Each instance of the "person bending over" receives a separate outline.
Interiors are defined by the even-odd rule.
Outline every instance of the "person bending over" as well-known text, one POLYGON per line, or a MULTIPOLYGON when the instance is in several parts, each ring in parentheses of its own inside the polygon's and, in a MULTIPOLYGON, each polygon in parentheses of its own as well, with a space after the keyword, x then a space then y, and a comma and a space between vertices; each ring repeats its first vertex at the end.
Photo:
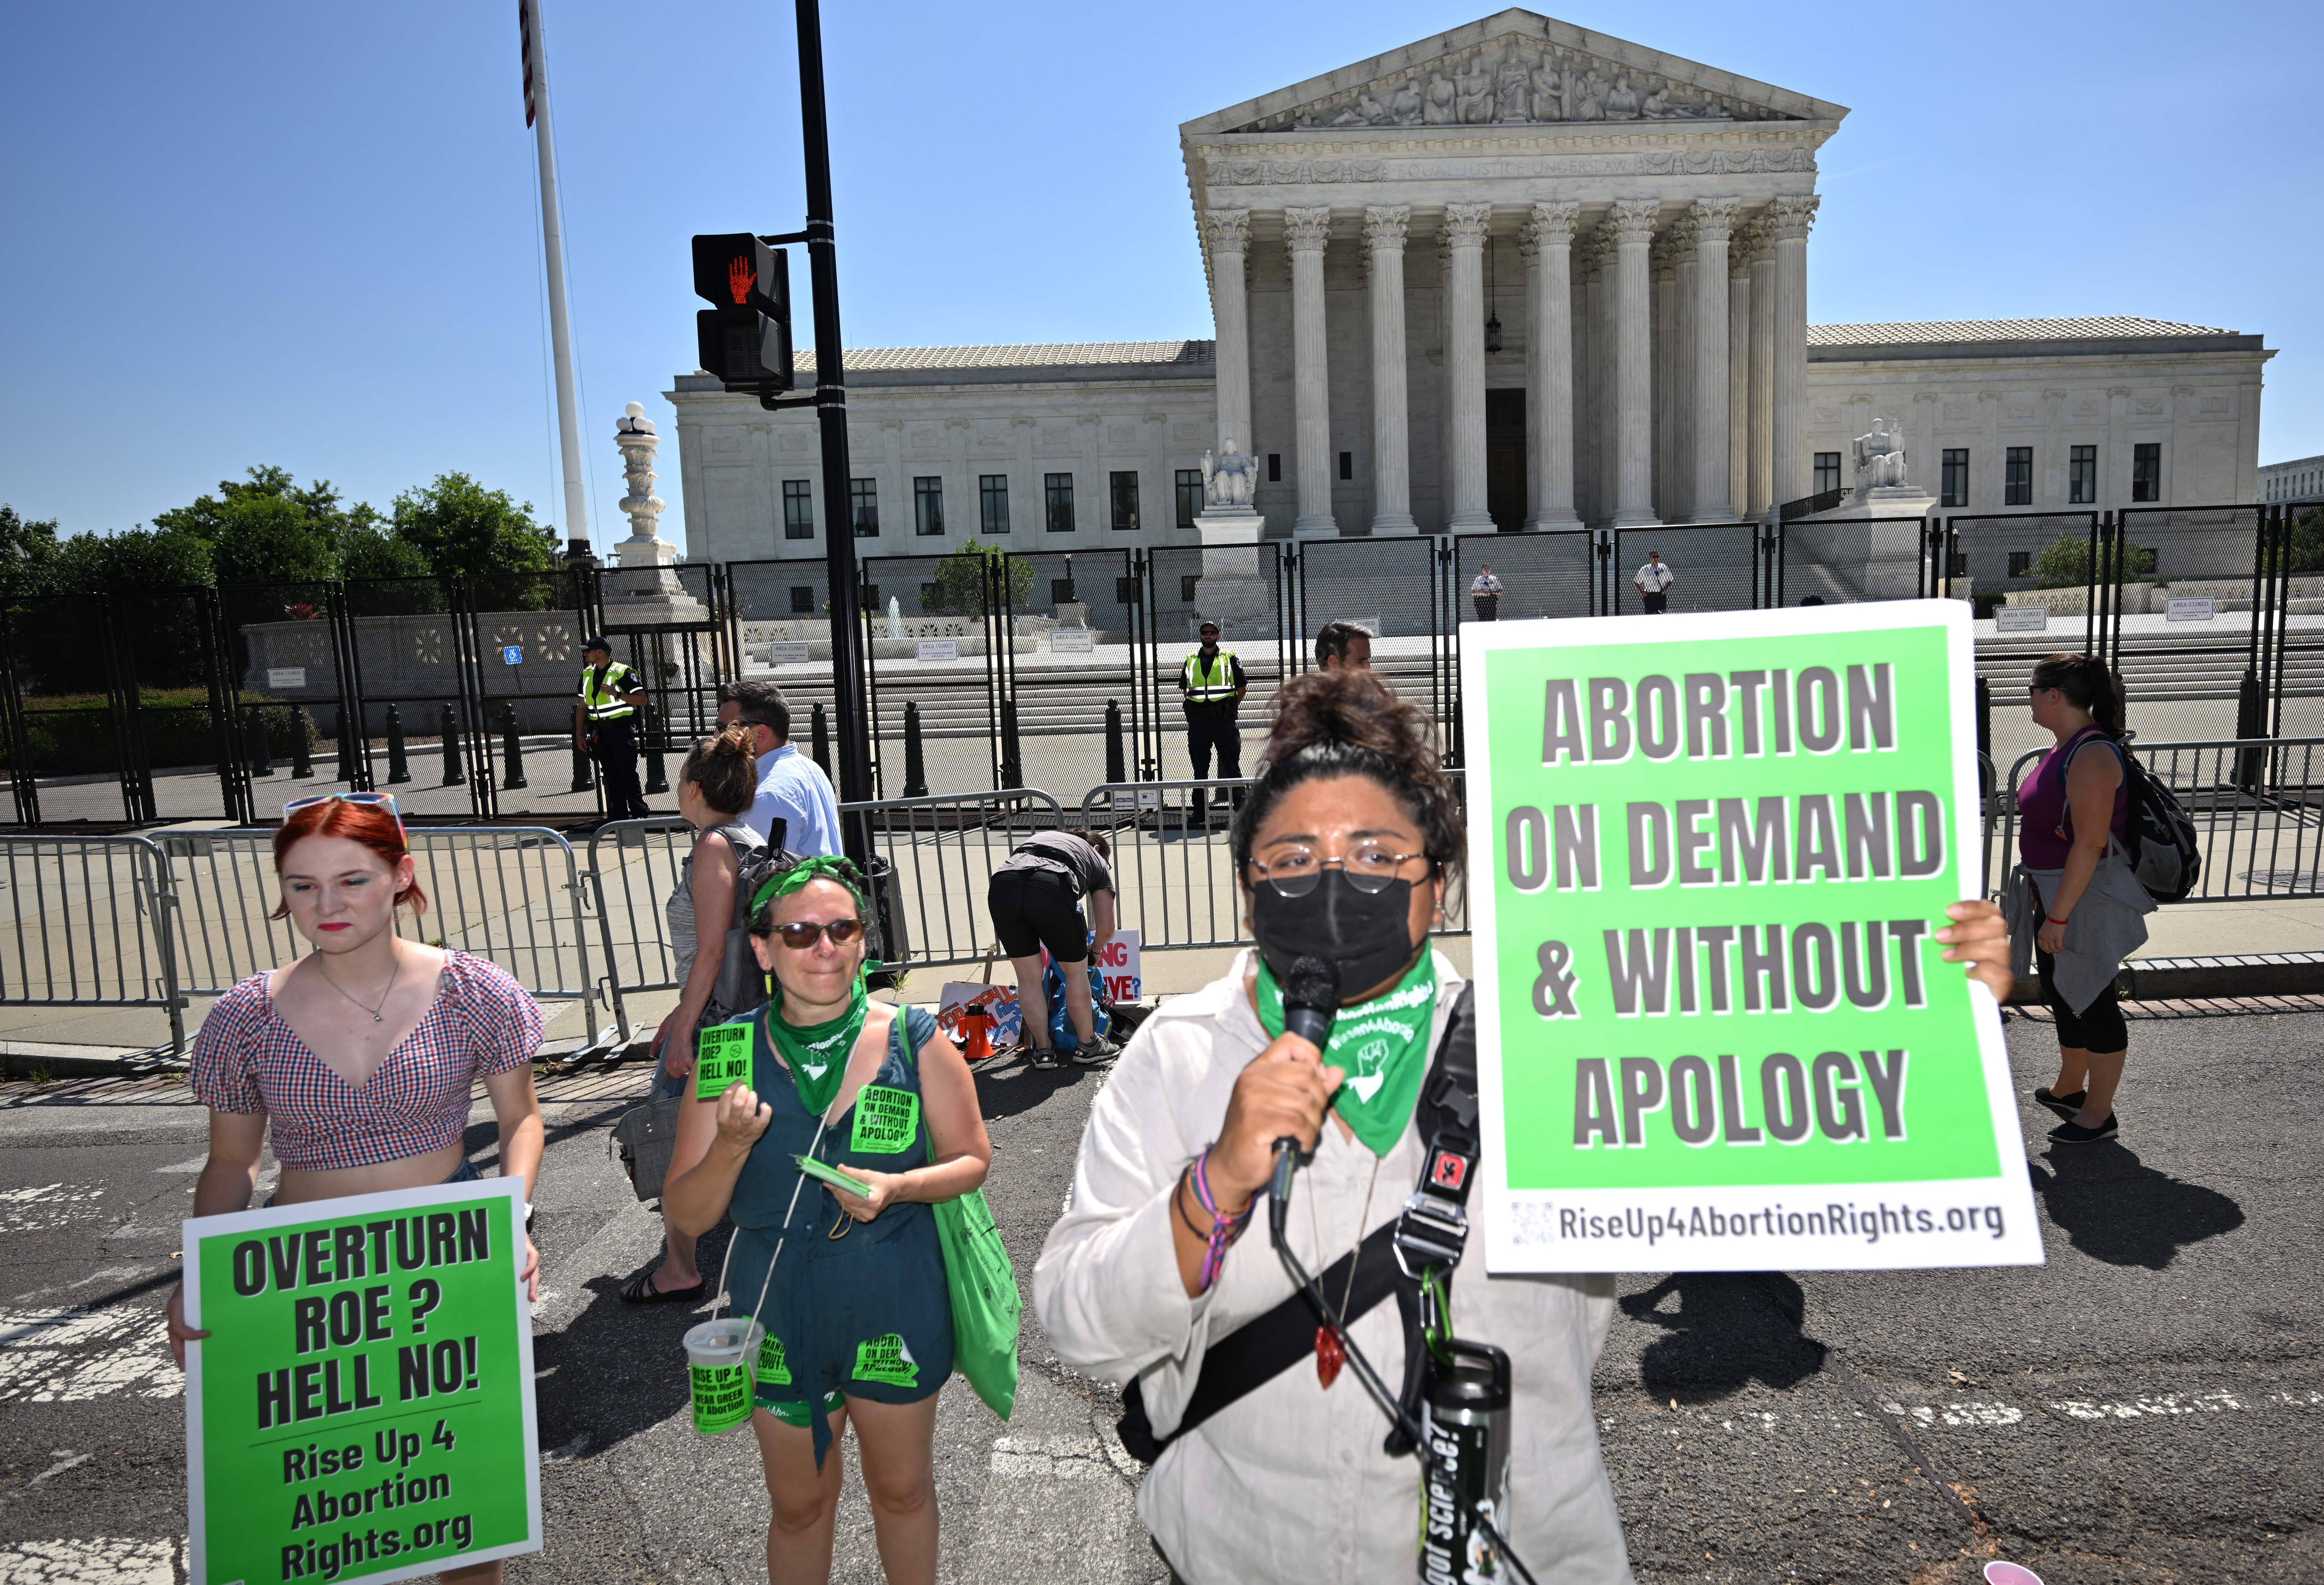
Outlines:
POLYGON ((988 907, 997 934, 1016 971, 1024 1036, 1034 1068, 1053 1069, 1062 1064, 1051 1040, 1041 954, 1044 947, 1058 966, 1064 984, 1067 1019, 1079 1042, 1071 1055, 1084 1066, 1111 1059, 1118 1047, 1096 1034, 1086 963, 1112 939, 1116 918, 1115 885, 1106 863, 1107 842, 1102 832, 1040 832, 1019 843, 989 882, 988 907), (1092 919, 1085 925, 1079 904, 1088 898, 1092 919))

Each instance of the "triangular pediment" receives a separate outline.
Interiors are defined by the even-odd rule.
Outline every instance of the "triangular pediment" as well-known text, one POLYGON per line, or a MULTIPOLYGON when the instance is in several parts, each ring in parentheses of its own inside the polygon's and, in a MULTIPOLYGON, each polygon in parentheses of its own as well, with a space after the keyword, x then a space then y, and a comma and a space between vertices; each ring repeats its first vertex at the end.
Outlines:
POLYGON ((1517 8, 1458 28, 1182 125, 1183 135, 1287 133, 1296 131, 1527 125, 1568 123, 1650 124, 1669 121, 1839 121, 1846 108, 1517 8))

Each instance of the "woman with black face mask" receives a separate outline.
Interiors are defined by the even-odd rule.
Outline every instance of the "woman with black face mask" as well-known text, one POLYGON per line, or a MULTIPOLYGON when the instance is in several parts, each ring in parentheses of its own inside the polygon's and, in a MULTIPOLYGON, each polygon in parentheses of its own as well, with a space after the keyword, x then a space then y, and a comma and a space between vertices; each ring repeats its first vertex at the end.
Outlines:
MULTIPOLYGON (((1231 839, 1255 946, 1204 990, 1168 1001, 1139 1029, 1091 1110, 1068 1204, 1035 1267, 1035 1298, 1045 1333, 1065 1363, 1125 1385, 1125 1441, 1157 1458, 1139 1493, 1138 1510, 1178 1580, 1193 1582, 1409 1581, 1415 1577, 1421 1471, 1416 1458, 1386 1451, 1387 1419, 1298 1298, 1267 1235, 1265 1201, 1276 1139, 1296 1138, 1314 1156, 1293 1178, 1285 1236, 1353 1341, 1397 1393, 1408 1362, 1404 1291, 1380 1282, 1399 1266, 1387 1240, 1430 1155, 1415 1115, 1425 1075, 1465 984, 1452 961, 1428 945, 1465 841, 1459 797, 1440 769, 1426 715, 1362 671, 1303 676, 1278 692, 1268 766, 1252 788, 1231 839), (1342 1005, 1323 1050, 1285 1028, 1284 990, 1301 958, 1322 959, 1336 975, 1342 1005), (1263 1375, 1240 1365, 1261 1333, 1289 1340, 1263 1375)), ((1591 1413, 1591 1369, 1612 1318, 1611 1276, 1487 1276, 1482 1195, 1468 1199, 1469 1233, 1449 1299, 1459 1337, 1498 1345, 1512 1358, 1507 1536, 1536 1580, 1617 1585, 1632 1578, 1591 1413)), ((1940 938, 2006 989, 2006 935, 1991 905, 1968 904, 1940 938)))

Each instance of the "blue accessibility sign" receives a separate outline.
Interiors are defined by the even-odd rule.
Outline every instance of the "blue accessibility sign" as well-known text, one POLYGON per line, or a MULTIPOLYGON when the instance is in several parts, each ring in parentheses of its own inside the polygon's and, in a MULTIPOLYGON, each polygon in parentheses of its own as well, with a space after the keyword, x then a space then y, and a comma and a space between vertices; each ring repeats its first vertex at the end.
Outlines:
POLYGON ((517 645, 509 645, 503 648, 501 653, 504 663, 510 666, 515 666, 522 663, 523 654, 521 647, 517 645))

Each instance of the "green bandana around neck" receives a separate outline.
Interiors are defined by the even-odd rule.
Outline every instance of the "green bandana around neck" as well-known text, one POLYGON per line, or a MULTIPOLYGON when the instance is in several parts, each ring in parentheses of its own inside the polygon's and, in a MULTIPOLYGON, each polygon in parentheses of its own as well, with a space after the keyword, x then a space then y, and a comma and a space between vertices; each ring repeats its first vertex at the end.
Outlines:
POLYGON ((853 983, 852 998, 846 1010, 833 1019, 816 1025, 793 1026, 780 1018, 781 989, 779 981, 762 1015, 762 1026, 788 1067, 802 1104, 809 1114, 820 1118, 826 1113, 841 1084, 850 1057, 868 1016, 870 1005, 866 976, 859 972, 853 983))
MULTIPOLYGON (((1346 1076, 1333 1101, 1333 1107, 1361 1143, 1376 1156, 1384 1157, 1394 1149, 1412 1115, 1427 1065, 1428 1039, 1438 988, 1431 950, 1424 948, 1412 968, 1392 991, 1364 1003, 1341 1009, 1323 1055, 1324 1064, 1342 1067, 1346 1076)), ((1281 985, 1262 956, 1257 973, 1257 1005, 1261 1026, 1270 1037, 1279 1037, 1286 1028, 1281 985)))

